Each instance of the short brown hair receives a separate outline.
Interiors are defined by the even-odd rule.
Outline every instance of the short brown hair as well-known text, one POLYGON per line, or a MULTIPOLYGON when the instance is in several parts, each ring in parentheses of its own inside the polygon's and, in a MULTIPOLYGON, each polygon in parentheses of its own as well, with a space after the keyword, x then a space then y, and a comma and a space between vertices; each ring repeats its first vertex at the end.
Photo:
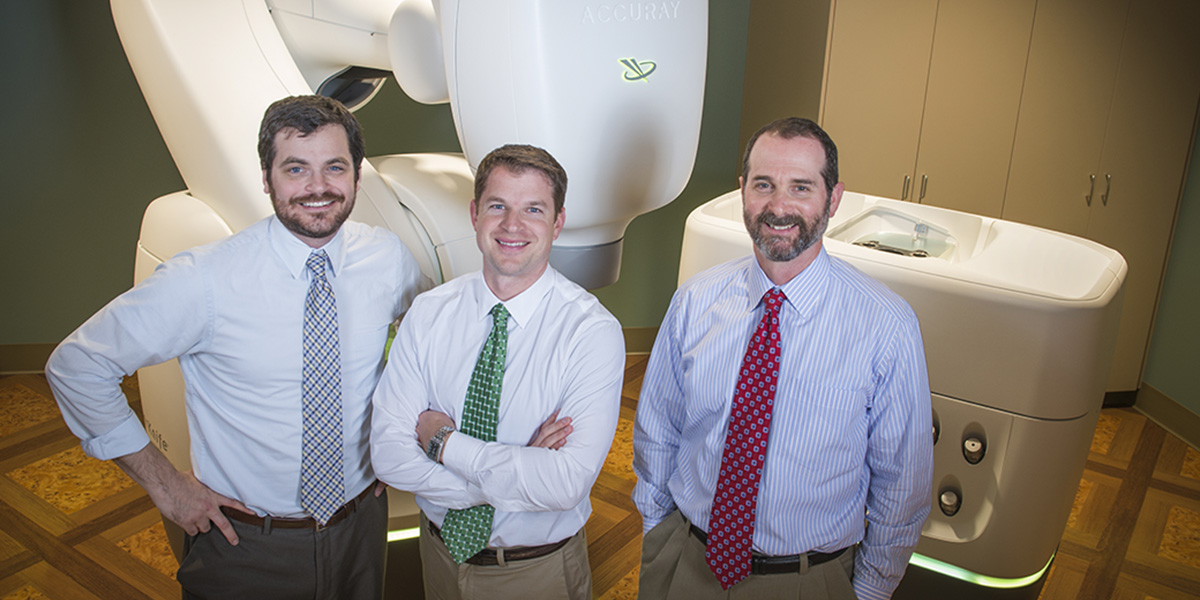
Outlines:
POLYGON ((828 195, 832 195, 833 188, 838 182, 838 158, 837 147, 831 138, 819 125, 808 119, 796 117, 790 117, 773 121, 754 133, 747 143, 743 158, 741 176, 744 182, 749 178, 749 163, 751 152, 758 138, 764 134, 773 134, 785 139, 791 139, 797 137, 805 137, 814 139, 820 142, 825 152, 825 165, 821 172, 828 195))
POLYGON ((568 179, 565 170, 551 154, 542 148, 529 145, 510 144, 499 147, 488 154, 479 164, 474 181, 474 198, 477 202, 483 194, 488 179, 496 167, 503 167, 515 174, 519 174, 529 169, 537 170, 546 176, 551 185, 556 216, 561 213, 564 205, 568 179))
POLYGON ((360 124, 349 110, 339 101, 321 95, 290 96, 272 103, 265 112, 260 128, 258 143, 258 149, 262 170, 269 172, 276 154, 275 139, 279 132, 290 128, 299 131, 301 135, 307 135, 326 124, 336 124, 342 126, 346 133, 354 169, 355 181, 359 179, 360 168, 365 155, 365 144, 360 124))

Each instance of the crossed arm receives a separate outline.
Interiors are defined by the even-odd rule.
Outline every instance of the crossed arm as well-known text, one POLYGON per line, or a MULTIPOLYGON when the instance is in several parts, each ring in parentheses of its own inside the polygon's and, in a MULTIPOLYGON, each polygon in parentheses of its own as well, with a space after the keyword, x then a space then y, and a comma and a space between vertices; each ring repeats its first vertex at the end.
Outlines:
POLYGON ((465 369, 458 379, 469 377, 470 365, 462 366, 461 357, 443 356, 427 347, 412 333, 411 313, 396 336, 385 372, 374 395, 371 439, 373 468, 380 479, 395 487, 415 493, 428 502, 453 510, 487 503, 502 511, 523 512, 570 510, 585 498, 604 461, 616 427, 624 363, 623 340, 618 326, 585 332, 588 342, 571 347, 571 357, 556 367, 555 384, 539 385, 547 379, 541 365, 522 365, 524 377, 539 384, 513 388, 503 400, 514 404, 499 426, 497 442, 485 442, 458 431, 446 437, 440 464, 424 455, 430 439, 443 425, 455 425, 453 416, 465 390, 465 381, 455 386, 453 369, 465 369))

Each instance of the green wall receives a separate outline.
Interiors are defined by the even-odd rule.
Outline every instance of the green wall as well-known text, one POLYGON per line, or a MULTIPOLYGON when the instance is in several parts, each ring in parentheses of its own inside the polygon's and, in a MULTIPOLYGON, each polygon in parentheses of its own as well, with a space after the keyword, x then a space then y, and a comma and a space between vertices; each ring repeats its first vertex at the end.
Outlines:
POLYGON ((0 345, 56 342, 132 282, 134 255, 141 215, 146 205, 157 196, 184 187, 135 83, 119 43, 106 2, 56 1, 0 2, 0 76, 5 92, 0 98, 0 162, 8 172, 3 189, 4 214, 0 221, 0 251, 5 289, 0 298, 0 345))
POLYGON ((1200 414, 1200 381, 1196 376, 1197 365, 1200 365, 1200 313, 1195 307, 1200 295, 1200 133, 1198 133, 1193 149, 1189 172, 1180 207, 1149 352, 1143 380, 1196 414, 1200 414))
MULTIPOLYGON (((0 223, 0 252, 7 258, 0 267, 6 286, 0 318, 0 345, 56 343, 109 300, 130 286, 141 215, 150 200, 185 187, 153 122, 120 46, 107 2, 62 0, 14 1, 0 2, 0 43, 5 59, 0 69, 6 92, 0 102, 3 165, 9 168, 3 203, 7 211, 0 223)), ((710 54, 701 144, 691 183, 677 202, 636 220, 627 233, 621 281, 598 292, 601 298, 627 327, 656 327, 673 290, 684 218, 693 207, 736 186, 737 132, 749 5, 741 0, 710 1, 710 54)), ((366 129, 369 154, 458 150, 448 106, 424 106, 411 101, 390 81, 382 92, 357 114, 366 129)))

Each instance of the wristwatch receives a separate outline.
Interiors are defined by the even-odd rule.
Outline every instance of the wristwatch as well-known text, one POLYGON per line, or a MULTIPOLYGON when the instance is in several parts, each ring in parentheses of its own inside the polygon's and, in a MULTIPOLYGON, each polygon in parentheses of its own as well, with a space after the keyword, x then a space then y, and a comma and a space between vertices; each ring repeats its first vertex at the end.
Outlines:
POLYGON ((445 425, 438 430, 430 440, 426 453, 429 458, 434 461, 440 463, 440 456, 445 439, 448 434, 455 431, 454 427, 449 425, 445 425))

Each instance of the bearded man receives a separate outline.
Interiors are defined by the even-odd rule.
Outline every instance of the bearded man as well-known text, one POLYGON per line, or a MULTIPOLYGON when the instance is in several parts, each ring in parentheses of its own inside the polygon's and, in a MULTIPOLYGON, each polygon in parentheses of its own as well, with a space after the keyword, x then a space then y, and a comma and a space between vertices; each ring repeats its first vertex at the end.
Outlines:
POLYGON ((919 325, 911 308, 891 290, 824 251, 822 237, 842 198, 835 144, 821 128, 807 119, 789 118, 769 123, 747 142, 740 181, 745 225, 754 243, 753 255, 713 267, 680 285, 663 320, 647 368, 636 414, 634 437, 635 502, 643 517, 644 535, 639 598, 696 600, 736 598, 887 599, 899 583, 931 505, 932 449, 930 395, 919 325))
POLYGON ((144 488, 163 515, 188 533, 178 577, 185 598, 381 598, 385 563, 387 503, 370 465, 368 440, 371 396, 382 370, 388 327, 427 284, 407 247, 391 232, 346 221, 355 203, 364 151, 362 132, 354 116, 335 99, 300 95, 275 102, 264 113, 258 145, 265 190, 276 213, 221 241, 182 252, 159 266, 150 277, 113 300, 63 341, 49 359, 46 374, 66 421, 88 455, 113 460, 144 488), (178 472, 149 439, 118 387, 123 375, 177 357, 183 372, 193 471, 178 472))

